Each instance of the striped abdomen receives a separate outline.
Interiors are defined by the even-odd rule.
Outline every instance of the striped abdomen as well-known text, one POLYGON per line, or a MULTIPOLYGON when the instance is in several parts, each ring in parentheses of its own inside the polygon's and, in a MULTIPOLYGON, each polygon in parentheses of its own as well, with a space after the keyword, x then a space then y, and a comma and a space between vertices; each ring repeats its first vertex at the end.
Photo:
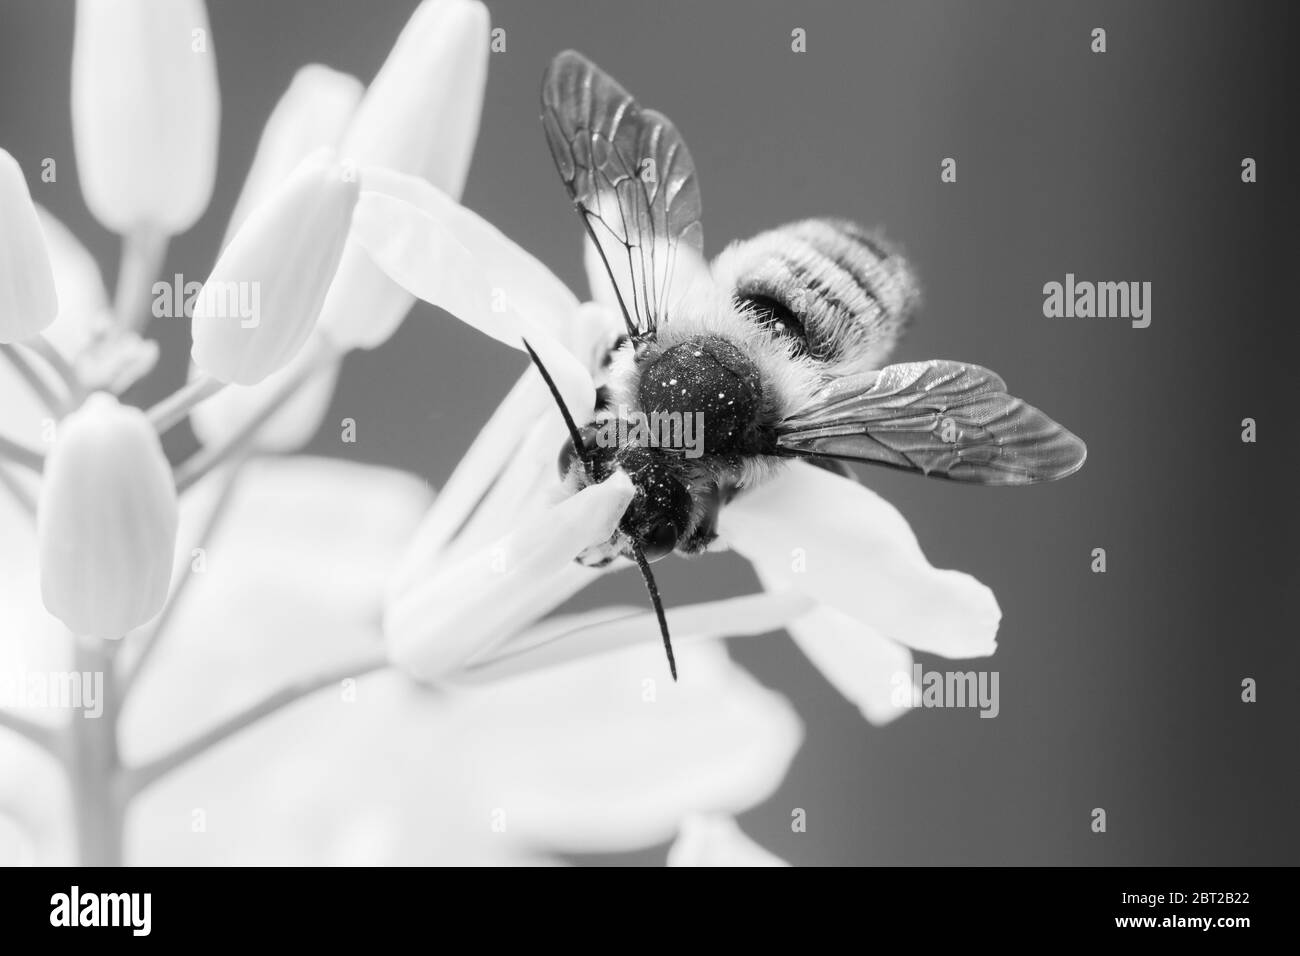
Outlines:
POLYGON ((796 350, 828 364, 836 375, 883 366, 919 297, 918 286, 906 262, 879 237, 846 220, 821 218, 791 223, 730 246, 713 262, 714 280, 732 290, 735 301, 777 335, 792 342, 796 350))

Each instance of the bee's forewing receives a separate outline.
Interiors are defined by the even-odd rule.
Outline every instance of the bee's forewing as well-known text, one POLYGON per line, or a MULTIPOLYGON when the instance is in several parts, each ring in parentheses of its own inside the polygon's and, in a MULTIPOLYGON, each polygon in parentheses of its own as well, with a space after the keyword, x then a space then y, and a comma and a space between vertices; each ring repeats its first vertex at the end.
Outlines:
POLYGON ((671 121, 658 112, 641 108, 628 92, 600 68, 575 51, 565 51, 553 59, 542 84, 542 121, 553 159, 608 272, 631 336, 638 338, 654 334, 658 322, 664 321, 681 280, 675 278, 681 249, 702 258, 701 204, 694 165, 685 143, 671 121))
POLYGON ((803 410, 778 425, 778 452, 798 456, 823 456, 844 460, 887 465, 936 477, 982 484, 1022 484, 1062 478, 1080 469, 1086 456, 1085 443, 1045 414, 1006 392, 1005 383, 994 372, 976 365, 940 360, 890 365, 878 371, 845 377, 828 384, 803 410))

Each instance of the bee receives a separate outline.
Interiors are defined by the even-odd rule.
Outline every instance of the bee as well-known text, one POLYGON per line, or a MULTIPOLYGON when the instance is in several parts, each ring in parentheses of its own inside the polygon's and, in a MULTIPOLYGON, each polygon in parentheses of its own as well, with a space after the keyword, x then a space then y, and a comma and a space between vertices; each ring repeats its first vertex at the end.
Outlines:
POLYGON ((656 609, 673 678, 677 674, 662 608, 649 565, 670 553, 699 554, 716 540, 719 511, 735 496, 765 480, 790 459, 801 459, 851 475, 845 462, 882 465, 936 478, 990 485, 1016 485, 1062 478, 1080 469, 1087 452, 1082 441, 1037 409, 1010 395, 998 374, 974 364, 942 360, 885 365, 919 300, 918 285, 905 259, 882 237, 842 218, 813 218, 779 227, 727 247, 709 266, 704 261, 699 182, 686 142, 667 116, 641 106, 620 84, 581 54, 569 50, 556 56, 543 79, 541 120, 555 165, 612 285, 626 328, 609 354, 591 422, 574 423, 536 354, 529 350, 564 414, 570 435, 559 456, 561 475, 572 491, 624 471, 636 492, 611 538, 578 557, 595 567, 625 556, 639 565, 656 609), (702 423, 697 452, 640 437, 610 441, 610 435, 636 434, 607 426, 636 417, 702 423))

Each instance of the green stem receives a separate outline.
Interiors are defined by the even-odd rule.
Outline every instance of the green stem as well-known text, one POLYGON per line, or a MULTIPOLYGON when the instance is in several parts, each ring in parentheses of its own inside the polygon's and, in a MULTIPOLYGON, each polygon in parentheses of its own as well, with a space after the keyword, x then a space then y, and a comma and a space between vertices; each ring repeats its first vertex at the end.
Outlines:
POLYGON ((175 482, 178 493, 184 492, 229 458, 246 451, 259 431, 273 415, 281 409, 313 376, 330 362, 339 360, 337 354, 322 344, 317 355, 305 363, 272 394, 258 412, 237 431, 223 442, 204 447, 175 468, 175 482))
POLYGON ((0 434, 0 460, 8 460, 26 467, 38 473, 42 472, 44 465, 44 456, 39 452, 0 434))
POLYGON ((224 388, 226 384, 205 373, 200 373, 197 377, 155 405, 148 411, 147 416, 157 432, 161 435, 188 416, 193 409, 203 401, 216 394, 224 388))
POLYGON ((117 727, 120 710, 120 698, 113 664, 117 643, 96 638, 77 637, 74 667, 79 673, 103 674, 102 713, 96 718, 87 717, 85 713, 74 713, 70 720, 67 764, 75 819, 79 862, 86 866, 121 866, 123 861, 123 836, 127 798, 117 742, 117 727))
MULTIPOLYGON (((155 624, 149 631, 130 669, 123 678, 121 684, 121 700, 125 702, 169 627, 184 594, 188 583, 196 575, 192 570, 179 576, 166 603, 155 624)), ((225 474, 215 502, 197 539, 198 546, 206 546, 227 512, 244 465, 247 460, 246 456, 234 460, 225 474)))
POLYGON ((56 392, 49 381, 34 367, 20 349, 11 344, 0 345, 0 352, 24 381, 38 399, 55 418, 60 418, 67 412, 69 405, 69 397, 56 392))
POLYGON ((35 519, 37 508, 36 499, 26 486, 12 475, 4 466, 0 464, 0 485, 12 498, 31 518, 35 519))
POLYGON ((149 306, 152 296, 152 288, 165 259, 169 237, 154 229, 145 227, 123 237, 117 284, 115 290, 114 313, 120 327, 132 331, 139 331, 147 324, 152 314, 149 306))
POLYGON ((0 729, 6 729, 24 738, 52 755, 59 756, 60 736, 58 730, 28 720, 9 711, 0 709, 0 729))
POLYGON ((35 352, 59 377, 67 390, 71 407, 78 407, 85 396, 85 389, 75 369, 45 336, 41 335, 23 343, 35 352))
POLYGON ((280 689, 243 711, 225 720, 172 751, 143 765, 127 769, 123 788, 128 797, 133 797, 159 779, 247 728, 268 717, 287 706, 323 689, 340 684, 345 679, 360 677, 388 666, 386 657, 376 656, 299 680, 280 689))

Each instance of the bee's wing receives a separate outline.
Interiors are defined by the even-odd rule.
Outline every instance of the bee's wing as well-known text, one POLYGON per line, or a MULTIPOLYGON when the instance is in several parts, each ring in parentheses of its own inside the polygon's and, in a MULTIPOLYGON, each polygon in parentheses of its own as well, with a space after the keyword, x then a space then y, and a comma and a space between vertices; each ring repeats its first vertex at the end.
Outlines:
POLYGON ((555 164, 609 273, 631 336, 638 338, 652 335, 665 314, 672 292, 679 249, 702 261, 701 205, 694 165, 685 143, 671 121, 656 111, 644 109, 611 77, 580 54, 567 50, 553 59, 542 84, 542 121, 555 164))
POLYGON ((941 360, 890 365, 880 370, 844 377, 823 388, 804 409, 782 422, 777 429, 778 453, 882 464, 937 477, 983 484, 1023 484, 1066 477, 1081 468, 1086 455, 1085 443, 1042 412, 1008 393, 1000 376, 980 366, 941 360))

